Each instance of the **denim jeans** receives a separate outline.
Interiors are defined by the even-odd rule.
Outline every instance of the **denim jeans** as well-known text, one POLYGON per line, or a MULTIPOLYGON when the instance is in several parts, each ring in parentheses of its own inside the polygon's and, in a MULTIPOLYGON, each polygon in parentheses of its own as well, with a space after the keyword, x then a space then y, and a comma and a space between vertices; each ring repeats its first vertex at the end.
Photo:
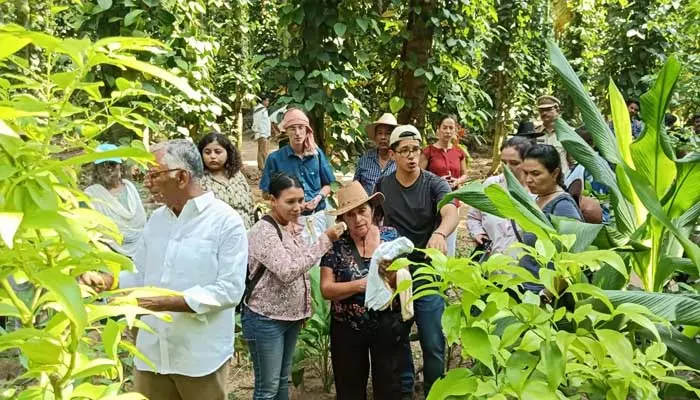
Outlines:
POLYGON ((242 325, 243 337, 247 342, 253 363, 255 380, 253 400, 289 400, 288 383, 291 370, 291 365, 298 334, 303 321, 285 321, 272 319, 254 312, 244 306, 242 318, 242 325))
MULTIPOLYGON (((437 295, 430 295, 414 300, 414 317, 417 325, 419 341, 423 354, 424 394, 427 396, 433 383, 444 374, 446 345, 441 320, 445 307, 445 302, 443 298, 437 295)), ((414 385, 414 369, 410 341, 405 344, 404 358, 402 364, 401 384, 403 393, 412 393, 414 385)))

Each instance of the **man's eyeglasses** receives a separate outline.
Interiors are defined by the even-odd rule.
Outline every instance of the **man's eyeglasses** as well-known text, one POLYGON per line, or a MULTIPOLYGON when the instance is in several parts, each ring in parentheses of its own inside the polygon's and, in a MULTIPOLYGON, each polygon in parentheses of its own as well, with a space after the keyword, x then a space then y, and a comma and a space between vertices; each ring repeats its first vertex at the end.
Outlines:
POLYGON ((162 174, 174 171, 184 170, 181 168, 172 168, 174 169, 160 170, 151 170, 147 171, 145 175, 145 179, 152 179, 162 175, 162 174))
POLYGON ((411 148, 403 148, 399 150, 395 151, 403 157, 408 157, 412 154, 420 154, 422 148, 418 147, 415 147, 411 148))

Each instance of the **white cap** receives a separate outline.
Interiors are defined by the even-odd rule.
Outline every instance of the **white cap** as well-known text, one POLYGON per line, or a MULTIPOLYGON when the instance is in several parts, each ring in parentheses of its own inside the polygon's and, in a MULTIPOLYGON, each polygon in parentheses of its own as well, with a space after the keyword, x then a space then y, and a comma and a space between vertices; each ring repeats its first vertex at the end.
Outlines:
POLYGON ((409 124, 407 125, 400 125, 393 129, 390 138, 389 143, 389 147, 402 140, 416 140, 421 141, 421 134, 415 126, 409 124))

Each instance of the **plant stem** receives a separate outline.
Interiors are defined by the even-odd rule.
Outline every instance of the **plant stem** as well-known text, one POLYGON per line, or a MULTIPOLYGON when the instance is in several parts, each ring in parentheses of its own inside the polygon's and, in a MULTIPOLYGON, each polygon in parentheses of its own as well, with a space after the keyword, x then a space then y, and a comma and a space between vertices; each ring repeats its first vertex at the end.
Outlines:
POLYGON ((32 321, 32 313, 27 307, 25 303, 19 298, 9 282, 6 278, 2 280, 2 285, 3 289, 7 292, 8 296, 14 305, 18 310, 20 312, 22 324, 25 327, 31 327, 32 321))

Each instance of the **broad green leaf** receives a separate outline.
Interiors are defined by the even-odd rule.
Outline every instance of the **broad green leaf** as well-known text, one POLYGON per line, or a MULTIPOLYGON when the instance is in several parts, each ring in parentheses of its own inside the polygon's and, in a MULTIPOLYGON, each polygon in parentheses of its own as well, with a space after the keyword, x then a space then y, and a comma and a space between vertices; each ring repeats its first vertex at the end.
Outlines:
POLYGON ((675 236, 680 243, 690 259, 695 263, 700 271, 700 248, 696 245, 674 225, 666 214, 659 200, 656 195, 656 191, 651 187, 646 179, 635 171, 625 166, 625 170, 631 181, 641 201, 645 206, 653 218, 660 224, 675 236))
POLYGON ((690 156, 685 158, 681 161, 676 163, 677 170, 677 174, 673 183, 672 194, 668 200, 664 202, 664 208, 671 219, 681 215, 692 207, 700 203, 700 185, 697 183, 700 182, 700 153, 694 153, 690 156))
POLYGON ((81 379, 104 374, 112 370, 117 367, 117 363, 113 360, 101 358, 102 359, 98 359, 90 360, 87 364, 78 366, 76 368, 71 376, 72 379, 81 379))
POLYGON ((10 127, 2 120, 0 118, 0 135, 3 135, 15 138, 19 138, 19 135, 10 127))
POLYGON ((404 106, 405 105, 405 101, 404 99, 400 97, 395 96, 390 99, 389 104, 391 112, 394 114, 398 113, 404 106))
POLYGON ((527 381, 535 369, 540 359, 536 356, 524 351, 518 350, 511 354, 506 363, 506 375, 507 381, 514 391, 519 395, 521 394, 527 381))
POLYGON ((469 345, 462 348, 463 352, 476 359, 485 365, 494 373, 493 358, 493 354, 490 341, 487 334, 483 329, 475 327, 467 327, 462 329, 461 334, 461 342, 469 345))
POLYGON ((577 294, 585 294, 590 296, 604 303, 610 312, 614 309, 613 303, 608 299, 606 292, 599 288, 595 286, 589 284, 581 283, 577 283, 567 287, 566 291, 570 293, 577 294))
POLYGON ((109 10, 112 6, 112 0, 97 0, 98 4, 102 10, 109 10))
POLYGON ((624 334, 617 331, 606 329, 595 330, 596 335, 605 348, 612 361, 618 366, 619 372, 622 375, 631 378, 635 370, 633 363, 633 352, 632 345, 624 334))
POLYGON ((145 12, 145 10, 141 9, 134 9, 128 13, 124 18, 124 26, 129 26, 133 24, 136 20, 138 16, 145 12))
POLYGON ((335 33, 340 37, 342 37, 344 36, 347 29, 347 26, 344 24, 339 22, 335 24, 334 24, 333 28, 335 33))
POLYGON ((612 303, 616 306, 625 303, 629 303, 641 305, 647 308, 655 315, 667 320, 672 323, 685 325, 700 326, 700 300, 685 294, 658 293, 638 291, 604 291, 612 303))
POLYGON ((541 363, 545 370, 549 386, 552 391, 555 391, 564 380, 565 370, 566 369, 565 360, 559 347, 555 341, 542 341, 540 349, 540 353, 542 358, 541 363))
POLYGON ((7 247, 11 249, 13 248, 14 241, 14 237, 22 221, 24 214, 20 212, 0 212, 0 236, 7 247))
POLYGON ((55 269, 47 269, 40 272, 35 275, 36 280, 46 289, 53 294, 62 307, 62 310, 75 325, 75 330, 82 331, 87 322, 87 314, 85 309, 77 282, 71 277, 55 269))
POLYGON ((7 33, 0 33, 0 43, 2 43, 2 46, 0 46, 0 60, 2 60, 24 48, 27 44, 32 43, 30 39, 26 37, 19 37, 15 35, 7 33))
POLYGON ((547 383, 543 381, 531 379, 527 383, 521 397, 522 400, 560 400, 556 393, 556 391, 549 388, 547 383))
POLYGON ((664 117, 676 82, 680 71, 680 64, 671 56, 660 72, 653 88, 641 97, 641 117, 645 124, 643 135, 630 146, 634 165, 629 165, 650 183, 659 199, 663 198, 676 177, 676 166, 673 160, 675 156, 665 132, 664 117))
MULTIPOLYGON (((683 364, 696 369, 700 369, 700 343, 698 343, 693 339, 689 338, 672 326, 671 327, 661 324, 657 324, 656 326, 662 342, 667 346, 669 352, 679 359, 683 364)), ((641 332, 651 339, 653 339, 653 335, 648 332, 641 332)))
POLYGON ((110 360, 118 361, 118 355, 117 351, 120 340, 121 339, 122 327, 110 318, 107 322, 102 332, 102 340, 106 355, 110 360))
POLYGON ((505 218, 484 192, 485 186, 479 182, 469 182, 458 189, 445 195, 438 205, 438 209, 440 209, 445 205, 457 199, 483 212, 503 218, 505 218))
MULTIPOLYGON (((548 39, 547 46, 549 51, 550 59, 553 68, 559 76, 581 112, 583 120, 587 130, 591 135, 597 148, 605 159, 615 164, 619 164, 622 160, 617 149, 616 140, 613 134, 610 130, 603 116, 598 108, 591 98, 576 74, 557 45, 552 41, 548 39)), ((556 129, 558 138, 561 140, 559 129, 556 129)), ((573 153, 575 157, 579 154, 573 153)))
POLYGON ((459 397, 471 394, 477 390, 477 380, 470 370, 464 368, 450 369, 444 377, 439 379, 434 383, 426 400, 440 400, 449 398, 453 396, 457 396, 459 397))
POLYGON ((575 235, 575 242, 569 249, 572 253, 576 253, 584 251, 589 246, 599 237, 604 226, 601 224, 591 224, 568 218, 551 215, 550 217, 551 221, 558 233, 562 235, 571 234, 575 235))
POLYGON ((619 304, 613 315, 622 315, 626 318, 628 318, 648 331, 653 334, 656 340, 660 340, 658 332, 653 322, 649 319, 648 315, 653 315, 651 311, 643 306, 636 304, 629 303, 619 304))
POLYGON ((573 155, 575 159, 589 171, 595 180, 607 186, 611 192, 611 203, 613 207, 616 218, 617 229, 624 234, 629 235, 633 233, 637 225, 631 205, 627 201, 618 187, 616 175, 610 167, 607 161, 588 145, 563 119, 560 118, 555 121, 555 127, 558 138, 568 153, 573 155))

